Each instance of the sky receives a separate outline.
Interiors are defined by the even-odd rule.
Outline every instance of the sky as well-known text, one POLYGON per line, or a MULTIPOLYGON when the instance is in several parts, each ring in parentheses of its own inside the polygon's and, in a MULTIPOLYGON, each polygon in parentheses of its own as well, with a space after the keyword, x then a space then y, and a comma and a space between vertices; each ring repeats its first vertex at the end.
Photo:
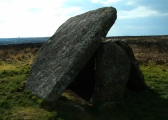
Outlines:
POLYGON ((108 33, 107 36, 132 36, 155 35, 168 35, 168 0, 0 0, 0 38, 4 38, 27 37, 49 37, 53 35, 60 25, 64 23, 68 19, 76 15, 84 13, 88 11, 97 9, 103 7, 107 7, 112 6, 117 9, 117 20, 108 33))

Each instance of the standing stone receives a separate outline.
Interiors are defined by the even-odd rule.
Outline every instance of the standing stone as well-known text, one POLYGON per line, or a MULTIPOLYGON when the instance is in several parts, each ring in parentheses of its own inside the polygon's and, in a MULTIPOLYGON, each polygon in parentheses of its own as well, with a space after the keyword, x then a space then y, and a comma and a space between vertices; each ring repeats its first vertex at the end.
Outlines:
POLYGON ((140 70, 138 62, 135 57, 131 47, 125 42, 123 41, 116 41, 115 43, 118 45, 125 51, 131 62, 131 70, 130 77, 127 83, 127 87, 129 90, 136 91, 144 90, 147 87, 145 83, 144 77, 141 70, 140 70))
POLYGON ((93 105, 95 106, 99 106, 105 103, 109 102, 113 102, 118 99, 122 98, 126 87, 126 85, 130 75, 130 70, 131 64, 129 59, 125 52, 116 44, 110 41, 106 41, 108 42, 104 42, 99 48, 97 52, 96 63, 96 71, 95 92, 93 96, 93 105))
POLYGON ((109 30, 114 23, 116 19, 116 9, 112 7, 106 7, 95 10, 73 17, 69 19, 63 24, 59 27, 55 34, 42 46, 37 55, 32 67, 30 71, 26 85, 26 89, 30 90, 34 94, 40 97, 45 99, 47 101, 56 101, 62 94, 67 87, 75 78, 92 56, 102 42, 102 40, 106 35, 109 30))

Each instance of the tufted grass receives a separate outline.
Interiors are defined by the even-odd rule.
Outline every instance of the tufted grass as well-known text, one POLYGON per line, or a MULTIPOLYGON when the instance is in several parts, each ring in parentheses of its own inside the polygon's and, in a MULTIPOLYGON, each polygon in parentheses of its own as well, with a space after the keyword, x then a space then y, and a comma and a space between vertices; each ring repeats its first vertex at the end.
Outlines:
POLYGON ((17 62, 5 63, 1 62, 0 67, 0 119, 5 120, 7 119, 10 120, 29 119, 34 120, 106 120, 164 120, 168 119, 168 64, 156 65, 158 64, 144 64, 140 66, 140 67, 144 74, 146 83, 150 87, 143 91, 139 92, 127 91, 123 99, 115 103, 111 104, 104 109, 99 109, 92 107, 91 103, 86 102, 70 91, 66 91, 60 99, 55 103, 49 103, 33 95, 28 91, 24 89, 24 87, 30 67, 30 64, 26 64, 21 62, 17 62))

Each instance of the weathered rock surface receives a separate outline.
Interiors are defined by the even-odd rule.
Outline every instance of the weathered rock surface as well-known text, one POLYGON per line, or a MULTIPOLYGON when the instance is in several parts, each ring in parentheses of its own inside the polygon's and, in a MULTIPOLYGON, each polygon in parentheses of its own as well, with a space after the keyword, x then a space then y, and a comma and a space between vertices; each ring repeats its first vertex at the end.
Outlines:
POLYGON ((112 102, 123 97, 124 92, 126 87, 126 85, 129 79, 130 73, 131 63, 129 58, 123 50, 123 49, 113 42, 111 41, 106 41, 108 42, 103 42, 99 48, 98 48, 96 60, 96 72, 95 91, 93 97, 93 105, 95 106, 99 106, 103 104, 108 102, 112 102))
POLYGON ((30 90, 30 91, 38 96, 43 98, 48 101, 56 101, 64 91, 67 87, 75 78, 89 60, 102 42, 102 38, 106 36, 107 33, 115 21, 116 19, 116 9, 112 7, 105 7, 76 16, 71 18, 61 25, 54 35, 48 40, 48 42, 43 45, 39 51, 31 69, 28 78, 26 85, 26 89, 30 90))
POLYGON ((147 87, 145 83, 144 77, 141 70, 140 70, 138 62, 135 57, 131 47, 125 42, 123 41, 116 41, 115 43, 121 47, 125 52, 129 58, 131 62, 131 70, 130 77, 127 83, 127 88, 134 91, 138 91, 143 90, 147 87))

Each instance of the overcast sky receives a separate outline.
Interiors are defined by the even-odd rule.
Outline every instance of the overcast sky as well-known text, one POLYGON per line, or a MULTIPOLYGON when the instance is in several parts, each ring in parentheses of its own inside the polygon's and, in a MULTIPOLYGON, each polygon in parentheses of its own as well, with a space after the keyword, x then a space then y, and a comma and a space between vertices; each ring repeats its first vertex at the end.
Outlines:
POLYGON ((59 26, 69 18, 76 15, 92 10, 107 6, 114 6, 117 10, 117 19, 115 23, 109 32, 107 36, 114 36, 137 35, 168 35, 168 0, 0 0, 0 38, 19 37, 48 37, 52 36, 59 26))

